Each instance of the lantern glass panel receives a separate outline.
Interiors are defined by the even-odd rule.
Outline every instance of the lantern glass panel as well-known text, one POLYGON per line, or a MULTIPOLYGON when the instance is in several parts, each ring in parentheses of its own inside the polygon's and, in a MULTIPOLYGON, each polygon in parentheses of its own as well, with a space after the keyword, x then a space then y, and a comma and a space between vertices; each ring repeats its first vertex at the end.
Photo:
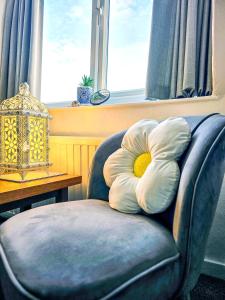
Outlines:
POLYGON ((47 158, 46 152, 47 146, 46 142, 47 140, 46 134, 47 128, 47 119, 46 119, 39 117, 29 117, 29 127, 30 131, 29 135, 30 153, 30 163, 32 163, 45 162, 47 158))
POLYGON ((17 129, 17 117, 15 116, 2 116, 2 128, 1 133, 2 137, 1 141, 2 147, 2 154, 1 161, 2 163, 13 164, 17 165, 18 155, 18 150, 17 146, 18 142, 17 129))

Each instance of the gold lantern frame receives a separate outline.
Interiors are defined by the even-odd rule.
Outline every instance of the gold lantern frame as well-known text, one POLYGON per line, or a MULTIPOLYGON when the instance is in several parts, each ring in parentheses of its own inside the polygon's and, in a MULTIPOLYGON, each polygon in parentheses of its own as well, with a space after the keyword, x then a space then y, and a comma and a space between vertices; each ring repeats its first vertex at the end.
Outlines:
POLYGON ((29 90, 29 85, 26 83, 21 83, 19 87, 19 93, 13 97, 0 102, 0 170, 1 174, 0 179, 2 179, 19 182, 46 177, 49 177, 48 169, 51 164, 49 162, 49 120, 51 117, 48 112, 47 107, 36 98, 32 96, 29 90), (41 169, 46 171, 46 175, 34 174, 34 173, 26 180, 27 174, 31 171, 36 171, 41 169))

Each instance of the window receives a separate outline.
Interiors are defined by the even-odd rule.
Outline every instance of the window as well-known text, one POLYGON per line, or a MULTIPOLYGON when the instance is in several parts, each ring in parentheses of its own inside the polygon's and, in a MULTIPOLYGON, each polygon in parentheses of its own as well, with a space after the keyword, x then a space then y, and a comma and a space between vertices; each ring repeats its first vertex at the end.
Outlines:
POLYGON ((107 87, 110 91, 130 90, 144 88, 146 77, 146 69, 148 57, 151 14, 151 1, 147 0, 135 0, 127 1, 113 0, 110 4, 109 35, 108 58, 107 87))
POLYGON ((43 57, 42 80, 42 101, 49 103, 71 101, 76 98, 76 88, 80 81, 83 74, 91 74, 95 81, 95 89, 107 88, 112 92, 128 95, 137 94, 144 91, 148 55, 150 31, 152 0, 69 0, 45 0, 44 23, 43 57))
POLYGON ((43 45, 42 78, 42 92, 41 97, 43 102, 49 103, 54 102, 71 101, 75 99, 76 95, 76 88, 80 81, 83 74, 90 74, 90 59, 91 37, 92 0, 45 0, 44 19, 43 45))

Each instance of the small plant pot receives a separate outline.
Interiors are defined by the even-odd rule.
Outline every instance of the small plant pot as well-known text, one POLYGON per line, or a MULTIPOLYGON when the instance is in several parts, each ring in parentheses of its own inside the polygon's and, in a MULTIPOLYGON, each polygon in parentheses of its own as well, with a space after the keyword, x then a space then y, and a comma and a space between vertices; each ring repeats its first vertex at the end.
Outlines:
POLYGON ((93 89, 92 87, 84 86, 80 86, 78 87, 77 88, 77 99, 80 103, 81 104, 90 104, 90 99, 93 93, 93 89))

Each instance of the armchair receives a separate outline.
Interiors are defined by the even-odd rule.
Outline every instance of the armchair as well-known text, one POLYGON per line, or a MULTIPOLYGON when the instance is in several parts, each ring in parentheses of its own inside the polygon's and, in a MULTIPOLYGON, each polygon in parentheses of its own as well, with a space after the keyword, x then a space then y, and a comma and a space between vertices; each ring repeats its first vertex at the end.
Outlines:
POLYGON ((115 135, 106 140, 98 149, 94 158, 90 177, 87 200, 76 201, 54 204, 24 212, 10 219, 0 227, 0 278, 2 298, 6 300, 43 299, 77 299, 81 300, 104 299, 126 299, 145 300, 190 299, 190 292, 195 285, 201 270, 208 235, 213 218, 224 174, 225 160, 225 117, 218 114, 214 114, 206 116, 185 117, 192 130, 192 140, 187 150, 180 161, 181 177, 178 191, 173 203, 165 212, 154 215, 131 215, 121 213, 110 208, 107 201, 108 197, 108 188, 105 183, 102 171, 105 159, 120 146, 125 131, 115 135))

